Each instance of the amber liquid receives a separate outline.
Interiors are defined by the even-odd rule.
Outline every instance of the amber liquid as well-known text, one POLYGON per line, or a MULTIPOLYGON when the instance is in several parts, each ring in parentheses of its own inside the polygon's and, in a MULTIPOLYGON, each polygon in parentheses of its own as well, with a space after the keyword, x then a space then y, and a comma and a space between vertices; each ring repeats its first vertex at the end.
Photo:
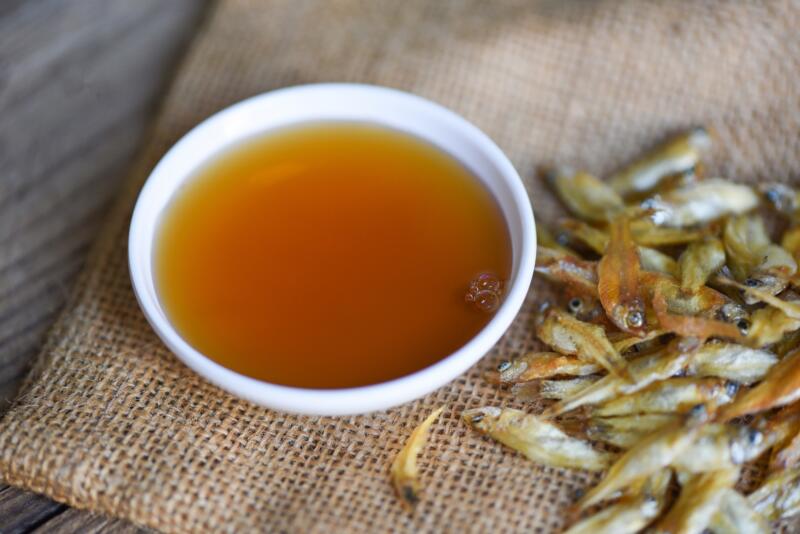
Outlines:
POLYGON ((511 266, 511 246, 507 227, 496 201, 477 179, 449 155, 407 134, 366 124, 326 122, 301 125, 272 132, 230 150, 207 165, 176 194, 163 214, 154 253, 156 285, 163 308, 180 334, 200 352, 233 371, 274 383, 308 388, 339 388, 372 384, 403 376, 433 364, 467 343, 492 317, 464 300, 466 289, 475 275, 487 271, 507 280, 511 266))

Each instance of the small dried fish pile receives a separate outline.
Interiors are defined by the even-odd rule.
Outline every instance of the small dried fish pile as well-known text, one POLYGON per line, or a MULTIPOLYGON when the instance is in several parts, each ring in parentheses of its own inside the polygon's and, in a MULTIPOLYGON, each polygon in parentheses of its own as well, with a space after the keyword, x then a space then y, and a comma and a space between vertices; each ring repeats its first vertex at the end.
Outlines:
POLYGON ((563 220, 554 231, 540 228, 536 272, 558 287, 556 300, 544 304, 535 323, 537 337, 548 347, 501 363, 491 378, 523 401, 535 400, 538 413, 494 406, 467 410, 462 417, 469 426, 522 453, 533 462, 549 466, 604 472, 602 482, 587 490, 575 507, 582 512, 596 511, 570 526, 569 533, 698 533, 769 532, 769 522, 800 513, 800 295, 797 262, 800 258, 800 192, 780 184, 757 188, 703 175, 702 155, 712 143, 708 130, 698 127, 663 143, 604 182, 586 172, 558 171, 547 179, 574 218, 563 220), (744 464, 762 458, 769 466, 765 481, 748 496, 735 489, 744 464), (762 217, 769 210, 789 225, 783 235, 771 235, 762 217))

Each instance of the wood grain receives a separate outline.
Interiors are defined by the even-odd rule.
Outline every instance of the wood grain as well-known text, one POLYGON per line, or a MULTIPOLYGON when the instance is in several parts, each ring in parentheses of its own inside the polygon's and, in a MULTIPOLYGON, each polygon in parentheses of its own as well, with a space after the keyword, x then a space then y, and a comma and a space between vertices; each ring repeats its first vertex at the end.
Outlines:
MULTIPOLYGON (((82 266, 88 247, 103 221, 107 205, 125 175, 176 61, 208 8, 208 0, 0 0, 0 416, 6 410, 56 314, 62 306, 72 282, 82 266)), ((139 532, 129 523, 66 508, 45 498, 0 484, 0 533, 23 532, 139 532)))
POLYGON ((51 501, 44 497, 33 494, 18 491, 10 487, 0 490, 0 510, 3 514, 0 518, 0 528, 3 534, 19 534, 29 532, 65 510, 67 506, 51 501))
POLYGON ((63 301, 72 278, 79 269, 87 247, 102 220, 105 206, 119 183, 134 152, 176 52, 200 14, 203 2, 196 0, 126 2, 122 0, 33 0, 8 7, 0 20, 0 174, 0 402, 10 400, 43 335, 63 301))
POLYGON ((38 534, 57 532, 61 534, 91 534, 112 532, 116 534, 154 533, 154 530, 138 527, 126 521, 72 509, 66 509, 32 531, 38 534))

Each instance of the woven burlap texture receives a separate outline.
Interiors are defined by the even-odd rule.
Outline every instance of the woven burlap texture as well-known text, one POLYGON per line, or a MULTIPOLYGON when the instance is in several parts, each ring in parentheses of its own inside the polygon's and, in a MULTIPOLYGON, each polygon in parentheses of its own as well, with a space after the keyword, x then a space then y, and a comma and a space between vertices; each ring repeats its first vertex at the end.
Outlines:
POLYGON ((718 140, 709 170, 738 181, 795 180, 800 174, 800 9, 798 2, 487 1, 375 1, 225 0, 218 4, 197 37, 168 94, 145 151, 95 247, 70 303, 52 332, 26 388, 0 427, 0 475, 9 483, 37 491, 71 505, 123 517, 169 532, 370 532, 397 531, 456 532, 555 532, 565 526, 565 508, 596 476, 585 473, 541 467, 468 430, 459 419, 463 408, 511 403, 510 395, 486 383, 481 374, 499 360, 535 346, 529 322, 542 287, 537 281, 523 312, 490 356, 455 382, 414 403, 367 416, 339 418, 298 417, 266 410, 226 394, 190 372, 156 338, 138 308, 129 284, 125 246, 131 207, 144 178, 164 151, 191 127, 210 114, 245 97, 282 86, 323 81, 353 81, 387 85, 416 93, 448 106, 482 128, 506 151, 527 183, 539 221, 559 215, 556 201, 534 176, 537 165, 564 163, 605 175, 647 146, 682 127, 701 123, 714 125, 718 140), (412 429, 436 406, 447 404, 421 459, 425 496, 413 517, 398 506, 388 479, 389 463, 412 429))

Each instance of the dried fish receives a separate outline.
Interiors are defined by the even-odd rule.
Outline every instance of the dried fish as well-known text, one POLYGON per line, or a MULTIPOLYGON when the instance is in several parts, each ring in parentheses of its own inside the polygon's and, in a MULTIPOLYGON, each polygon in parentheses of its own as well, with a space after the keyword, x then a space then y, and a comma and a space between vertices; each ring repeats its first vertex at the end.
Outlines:
MULTIPOLYGON (((717 317, 723 321, 739 325, 740 321, 745 320, 748 327, 750 314, 743 306, 736 302, 732 301, 728 301, 717 309, 717 317)), ((740 332, 744 335, 746 335, 746 325, 744 328, 740 327, 740 332)))
POLYGON ((760 318, 758 312, 754 313, 754 319, 759 319, 760 328, 753 329, 752 324, 750 328, 751 332, 759 333, 759 337, 753 337, 751 344, 755 345, 764 344, 777 341, 778 332, 790 332, 795 330, 794 325, 796 321, 800 321, 800 301, 791 300, 784 300, 759 289, 740 284, 730 279, 723 277, 717 277, 716 282, 729 285, 739 288, 745 293, 757 300, 779 309, 785 317, 780 316, 774 312, 760 312, 760 318), (769 320, 774 320, 773 324, 769 324, 769 320))
POLYGON ((800 329, 787 332, 781 340, 771 346, 770 349, 774 354, 780 358, 782 358, 800 346, 800 329))
POLYGON ((747 498, 731 488, 724 492, 716 512, 709 523, 709 527, 714 534, 770 534, 770 528, 764 517, 753 508, 747 498))
POLYGON ((772 520, 800 512, 800 190, 776 183, 757 188, 716 178, 699 181, 703 166, 699 156, 711 140, 702 127, 666 142, 604 183, 586 172, 563 172, 550 178, 555 190, 577 219, 562 220, 558 238, 541 227, 536 271, 561 286, 559 293, 534 319, 537 336, 554 352, 533 352, 499 364, 495 377, 499 383, 512 385, 512 394, 545 409, 539 416, 512 409, 484 408, 464 412, 467 423, 543 465, 601 470, 609 466, 605 478, 578 503, 582 509, 608 499, 619 499, 611 506, 571 526, 571 534, 637 531, 699 533, 709 526, 716 534, 768 532, 762 514, 772 520), (770 452, 770 477, 748 499, 734 490, 742 465, 770 452), (757 209, 762 195, 789 221, 779 245, 773 242, 757 209), (665 510, 668 484, 674 472, 683 489, 670 511, 665 510), (579 436, 625 450, 619 457, 596 449, 579 436), (601 259, 588 261, 566 247, 569 242, 601 259), (572 411, 556 423, 553 418, 572 411))
POLYGON ((641 413, 684 413, 700 402, 710 406, 717 406, 731 402, 738 391, 739 387, 737 383, 716 378, 681 377, 659 381, 637 392, 619 397, 604 403, 593 410, 593 414, 599 416, 617 416, 641 413))
POLYGON ((628 367, 628 373, 633 378, 633 382, 624 379, 613 375, 607 375, 576 394, 557 403, 545 411, 545 416, 555 416, 588 404, 598 404, 624 394, 631 394, 644 388, 655 382, 674 376, 683 370, 698 345, 697 340, 687 339, 677 339, 661 350, 651 354, 644 355, 630 361, 628 367))
MULTIPOLYGON (((780 293, 788 284, 789 279, 797 270, 797 264, 794 259, 786 250, 770 241, 762 218, 757 216, 740 216, 730 218, 726 223, 723 236, 729 266, 735 278, 748 286, 758 288, 773 295, 780 293)), ((745 301, 749 304, 755 303, 755 299, 746 295, 745 301)))
POLYGON ((702 377, 716 377, 734 381, 741 384, 751 384, 761 380, 779 359, 769 351, 750 348, 738 344, 720 341, 713 341, 704 344, 697 350, 687 364, 686 373, 693 376, 702 377))
POLYGON ((663 329, 685 337, 693 337, 704 340, 710 337, 721 337, 733 339, 738 339, 742 338, 739 328, 734 325, 713 319, 698 316, 680 315, 669 313, 666 297, 656 288, 652 302, 653 307, 660 325, 663 329))
POLYGON ((740 330, 746 335, 746 342, 753 347, 763 347, 771 345, 782 340, 786 334, 796 331, 800 329, 800 319, 794 318, 787 315, 780 309, 770 306, 755 310, 751 316, 750 321, 739 321, 740 330))
POLYGON ((636 243, 643 246, 658 247, 686 244, 703 238, 707 234, 703 231, 678 227, 676 228, 656 225, 650 218, 641 218, 631 221, 631 232, 636 243))
POLYGON ((604 221, 624 208, 624 203, 622 199, 609 185, 590 174, 582 171, 574 172, 563 170, 549 176, 549 181, 562 201, 569 210, 585 220, 600 222, 604 221))
POLYGON ((602 327, 580 321, 567 313, 557 309, 550 309, 546 315, 543 323, 539 326, 538 333, 539 338, 555 350, 566 355, 575 355, 586 362, 598 364, 613 374, 620 375, 625 374, 626 362, 613 347, 607 337, 602 327))
POLYGON ((640 158, 621 170, 609 180, 610 186, 622 196, 645 192, 654 188, 666 177, 691 171, 698 165, 701 154, 711 146, 711 138, 707 130, 702 127, 697 127, 672 138, 657 146, 640 158))
POLYGON ((800 403, 795 403, 783 409, 766 423, 766 431, 773 437, 774 443, 771 454, 769 467, 771 471, 784 469, 797 465, 800 460, 800 403))
POLYGON ((791 217, 795 217, 800 211, 800 193, 787 185, 782 183, 770 183, 760 185, 759 189, 765 197, 773 206, 777 210, 782 213, 791 217))
POLYGON ((758 203, 758 197, 750 187, 739 184, 735 184, 719 178, 713 178, 688 186, 681 187, 653 197, 642 203, 642 208, 652 212, 651 220, 658 225, 673 227, 687 227, 712 221, 727 215, 742 214, 756 207, 758 203))
POLYGON ((725 264, 726 258, 725 250, 721 241, 715 237, 709 236, 702 240, 690 243, 679 258, 681 285, 682 290, 692 292, 696 291, 705 284, 709 277, 720 269, 725 264))
POLYGON ((673 459, 670 465, 677 470, 687 473, 698 473, 715 470, 732 468, 754 459, 759 456, 771 446, 773 438, 754 426, 743 426, 732 424, 712 423, 707 425, 697 433, 691 444, 685 449, 683 454, 673 459))
POLYGON ((758 426, 774 436, 773 445, 778 445, 781 441, 785 441, 792 437, 795 433, 794 429, 800 422, 800 403, 794 403, 786 406, 769 415, 764 414, 759 417, 753 418, 758 426))
POLYGON ((595 373, 602 369, 599 365, 587 362, 579 358, 552 352, 530 352, 511 360, 502 362, 498 365, 499 381, 505 384, 511 384, 562 375, 573 376, 583 376, 595 373))
POLYGON ((578 319, 585 322, 602 325, 604 327, 613 325, 607 317, 598 299, 591 296, 574 291, 568 286, 562 291, 566 304, 562 307, 578 319))
POLYGON ((442 412, 444 405, 431 413, 413 432, 404 446, 395 458, 391 467, 391 473, 394 486, 398 496, 403 504, 410 512, 414 507, 419 501, 421 487, 418 478, 417 458, 426 442, 431 426, 442 412))
POLYGON ((614 337, 616 338, 611 339, 614 347, 619 353, 624 353, 633 347, 642 348, 646 347, 648 343, 670 333, 664 330, 655 329, 647 332, 644 337, 634 336, 614 337))
POLYGON ((637 248, 639 255, 642 270, 664 273, 673 276, 678 276, 680 272, 680 268, 677 262, 671 257, 653 248, 638 246, 637 248))
POLYGON ((800 510, 800 466, 771 473, 762 483, 760 487, 748 496, 748 500, 754 509, 769 521, 774 521, 796 515, 800 510))
POLYGON ((542 380, 537 382, 538 390, 538 396, 541 398, 559 400, 575 395, 576 393, 597 381, 600 378, 592 375, 560 380, 542 380))
POLYGON ((528 382, 521 382, 512 385, 510 390, 512 395, 517 399, 521 401, 534 403, 538 405, 542 398, 539 392, 539 381, 532 381, 528 382))
POLYGON ((692 476, 683 484, 679 498, 666 515, 657 523, 653 529, 654 534, 700 534, 707 526, 718 509, 726 493, 733 488, 739 475, 739 468, 706 472, 692 476))
MULTIPOLYGON (((599 254, 604 254, 609 241, 609 235, 604 231, 577 220, 569 219, 561 222, 562 226, 569 232, 571 236, 581 241, 599 254)), ((678 277, 679 271, 678 263, 671 257, 654 248, 638 245, 637 248, 642 270, 661 272, 678 277)), ((657 230, 662 230, 658 227, 652 226, 657 230)))
POLYGON ((636 246, 631 237, 628 218, 616 217, 610 224, 610 238, 606 252, 599 262, 597 266, 599 299, 608 316, 618 328, 631 334, 642 336, 646 328, 644 303, 639 286, 640 264, 636 246))
POLYGON ((626 389, 630 385, 629 382, 617 376, 612 375, 608 375, 570 396, 563 399, 559 402, 546 409, 543 415, 546 417, 553 417, 578 408, 585 405, 599 403, 614 398, 619 395, 627 393, 626 389))
POLYGON ((687 293, 682 290, 679 281, 674 278, 664 274, 653 272, 641 272, 640 277, 640 284, 644 291, 648 300, 652 301, 656 294, 662 294, 667 305, 667 312, 671 314, 712 317, 716 316, 726 305, 730 304, 730 299, 720 292, 706 286, 702 286, 696 291, 692 293, 687 293))
POLYGON ((800 258, 800 225, 796 225, 787 229, 784 233, 781 240, 781 246, 788 252, 789 252, 797 262, 800 258))
POLYGON ((753 284, 753 280, 758 287, 773 294, 777 294, 787 287, 789 281, 797 272, 797 263, 793 256, 784 248, 776 244, 771 244, 759 251, 761 260, 755 269, 749 275, 745 280, 745 284, 753 284))
POLYGON ((586 429, 586 434, 590 439, 607 443, 625 449, 631 448, 648 435, 657 430, 671 424, 678 422, 681 418, 679 414, 665 413, 647 413, 613 417, 592 417, 588 422, 586 429))
POLYGON ((789 404, 800 398, 800 350, 795 350, 771 368, 763 380, 755 387, 739 395, 734 402, 721 409, 720 420, 728 420, 750 414, 759 412, 789 404))
POLYGON ((553 467, 579 468, 589 470, 598 471, 606 469, 615 457, 610 453, 596 450, 584 441, 569 436, 553 423, 531 414, 516 409, 491 407, 466 410, 462 417, 469 426, 518 451, 534 462, 553 467))
POLYGON ((623 454, 609 469, 604 479, 587 493, 579 504, 582 509, 611 497, 616 492, 637 480, 651 475, 658 471, 667 467, 689 447, 708 420, 708 414, 703 405, 698 405, 679 423, 667 426, 646 437, 635 446, 623 454))
POLYGON ((661 513, 663 503, 661 499, 647 496, 639 496, 634 498, 623 499, 576 524, 567 530, 564 534, 633 534, 642 530, 661 513))
POLYGON ((562 254, 577 257, 577 254, 569 248, 552 234, 548 228, 544 224, 537 222, 536 226, 537 246, 547 248, 558 252, 562 254))
POLYGON ((572 526, 565 534, 632 534, 638 532, 644 528, 660 514, 664 507, 666 499, 666 492, 671 479, 671 470, 665 469, 654 474, 643 483, 641 489, 624 495, 620 501, 572 526))
POLYGON ((762 218, 754 215, 748 216, 743 215, 729 218, 724 227, 723 238, 730 268, 737 280, 743 281, 761 262, 760 251, 771 244, 762 218))
POLYGON ((572 219, 563 219, 559 222, 559 226, 565 230, 571 237, 581 242, 598 254, 603 254, 608 244, 609 238, 608 233, 604 230, 591 225, 583 221, 572 219))
POLYGON ((537 250, 536 264, 535 271, 555 282, 564 284, 581 293, 597 298, 597 264, 564 254, 556 250, 539 246, 537 250))
MULTIPOLYGON (((742 285, 730 279, 722 277, 717 277, 718 282, 734 286, 742 290, 758 300, 776 308, 785 314, 789 319, 800 320, 800 302, 794 301, 784 300, 759 289, 742 285)), ((782 327, 791 328, 785 325, 782 327)))

